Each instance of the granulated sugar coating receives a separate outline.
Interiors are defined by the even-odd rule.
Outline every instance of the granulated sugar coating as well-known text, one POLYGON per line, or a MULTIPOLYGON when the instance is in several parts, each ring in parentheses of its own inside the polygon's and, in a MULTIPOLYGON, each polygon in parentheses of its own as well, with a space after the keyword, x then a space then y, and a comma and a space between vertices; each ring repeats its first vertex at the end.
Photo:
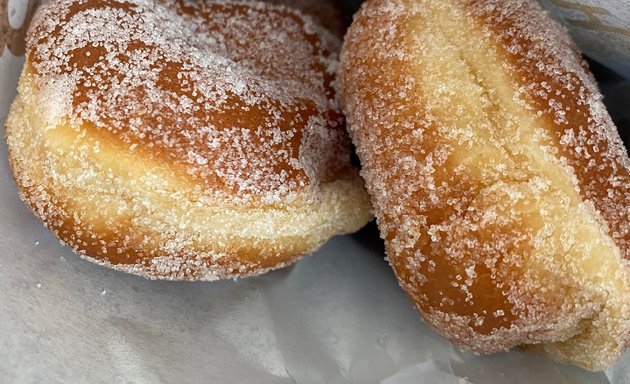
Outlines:
POLYGON ((427 321, 445 337, 464 347, 483 352, 494 352, 522 345, 591 370, 603 369, 619 356, 628 345, 630 326, 630 160, 604 107, 592 76, 568 36, 532 1, 399 0, 393 1, 376 0, 365 3, 349 31, 342 52, 340 79, 341 97, 349 128, 357 150, 390 262, 403 286, 427 321))
POLYGON ((303 14, 285 7, 244 1, 57 0, 48 2, 36 14, 28 37, 27 62, 7 126, 10 159, 22 198, 60 238, 81 253, 107 266, 153 278, 212 280, 261 273, 293 262, 297 257, 313 251, 333 235, 357 230, 370 219, 368 199, 356 170, 351 166, 349 142, 331 85, 337 62, 338 38, 303 14))

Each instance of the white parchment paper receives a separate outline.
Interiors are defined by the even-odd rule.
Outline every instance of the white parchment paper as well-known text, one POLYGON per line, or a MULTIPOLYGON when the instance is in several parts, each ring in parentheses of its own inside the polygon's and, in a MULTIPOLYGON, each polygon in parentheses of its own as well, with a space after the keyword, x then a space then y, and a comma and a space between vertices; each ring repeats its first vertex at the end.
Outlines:
POLYGON ((615 70, 630 80, 630 1, 626 0, 538 0, 550 12, 552 16, 566 27, 581 50, 591 57, 615 70))
MULTIPOLYGON (((334 238, 317 253, 284 270, 245 280, 204 283, 150 281, 106 269, 82 260, 57 241, 19 200, 7 163, 6 146, 3 140, 0 144, 0 383, 338 383, 431 384, 488 383, 495 384, 546 383, 630 383, 630 352, 606 373, 589 373, 573 367, 557 364, 543 357, 518 351, 485 356, 459 351, 428 328, 410 304, 383 258, 382 246, 373 224, 357 235, 334 238)), ((0 59, 0 122, 2 126, 12 99, 22 61, 6 51, 0 59)), ((630 85, 614 82, 606 85, 617 118, 628 110, 625 97, 630 94, 630 85)))

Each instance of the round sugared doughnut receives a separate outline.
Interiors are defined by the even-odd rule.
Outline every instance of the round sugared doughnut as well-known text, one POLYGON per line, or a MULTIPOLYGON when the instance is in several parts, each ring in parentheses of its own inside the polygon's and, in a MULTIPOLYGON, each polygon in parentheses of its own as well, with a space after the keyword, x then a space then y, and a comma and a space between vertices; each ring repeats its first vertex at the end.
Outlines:
POLYGON ((314 251, 332 236, 357 230, 370 220, 369 200, 357 171, 351 164, 349 142, 332 88, 339 39, 296 11, 264 3, 236 1, 118 0, 56 0, 47 2, 36 14, 28 36, 26 63, 7 125, 7 139, 11 164, 21 197, 58 237, 88 259, 110 267, 150 278, 208 280, 254 275, 292 263, 300 256, 314 251))
POLYGON ((599 91, 581 56, 567 36, 533 1, 527 0, 371 0, 363 5, 348 33, 342 51, 340 78, 342 106, 359 156, 389 260, 401 284, 426 320, 441 334, 462 347, 488 353, 524 345, 564 361, 592 370, 604 369, 624 351, 630 339, 630 159, 602 103, 599 91))

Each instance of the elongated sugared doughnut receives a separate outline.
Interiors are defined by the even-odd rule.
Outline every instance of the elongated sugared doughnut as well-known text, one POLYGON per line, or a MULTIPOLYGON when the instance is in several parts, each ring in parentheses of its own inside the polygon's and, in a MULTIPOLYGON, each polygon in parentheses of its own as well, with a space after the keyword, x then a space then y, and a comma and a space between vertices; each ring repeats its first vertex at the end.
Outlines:
POLYGON ((564 32, 531 0, 375 0, 366 2, 349 30, 342 52, 340 85, 343 109, 363 167, 363 172, 390 262, 403 287, 426 320, 440 333, 460 346, 483 352, 494 352, 525 345, 561 360, 592 370, 604 369, 626 349, 630 334, 630 162, 618 134, 603 105, 596 84, 577 50, 564 32))
POLYGON ((357 170, 351 166, 349 143, 331 86, 339 40, 297 11, 258 2, 229 1, 125 0, 52 0, 39 10, 29 31, 26 64, 6 128, 10 159, 21 197, 58 237, 89 259, 116 269, 152 278, 208 280, 246 276, 287 265, 300 256, 314 251, 331 236, 360 229, 370 218, 369 202, 357 170))

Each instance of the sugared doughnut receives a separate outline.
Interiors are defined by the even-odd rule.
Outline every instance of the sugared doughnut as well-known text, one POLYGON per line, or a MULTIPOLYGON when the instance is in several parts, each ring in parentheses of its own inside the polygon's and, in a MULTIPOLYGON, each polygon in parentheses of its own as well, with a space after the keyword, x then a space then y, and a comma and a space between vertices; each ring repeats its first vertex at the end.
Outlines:
POLYGON ((552 22, 533 0, 374 0, 366 2, 349 30, 342 51, 340 81, 342 105, 359 156, 389 260, 401 284, 424 317, 439 333, 462 347, 488 353, 524 345, 564 361, 592 370, 603 369, 618 357, 630 341, 630 160, 602 103, 599 91, 581 56, 562 29, 552 22))
POLYGON ((28 36, 26 63, 6 127, 10 161, 22 199, 58 237, 88 259, 110 267, 150 278, 208 280, 254 275, 289 264, 302 255, 313 252, 331 236, 357 230, 370 220, 369 203, 362 181, 350 161, 350 145, 331 85, 340 41, 297 11, 264 3, 236 1, 118 0, 53 0, 38 11, 28 36))

